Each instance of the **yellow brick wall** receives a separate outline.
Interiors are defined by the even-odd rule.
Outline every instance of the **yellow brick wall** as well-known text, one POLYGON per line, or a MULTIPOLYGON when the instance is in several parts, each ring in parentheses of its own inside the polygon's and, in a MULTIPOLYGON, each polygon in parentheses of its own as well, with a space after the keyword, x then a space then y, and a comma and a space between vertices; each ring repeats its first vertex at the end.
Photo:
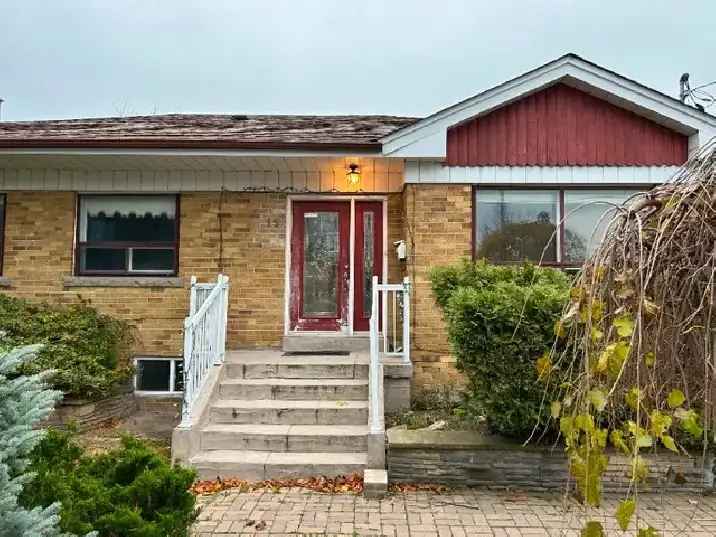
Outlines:
POLYGON ((451 264, 471 255, 472 227, 472 188, 468 185, 437 185, 406 185, 403 196, 404 234, 409 240, 409 258, 406 269, 413 283, 412 308, 412 358, 414 365, 414 386, 418 389, 431 389, 437 386, 463 383, 463 378, 455 368, 447 339, 445 326, 441 312, 434 300, 429 279, 429 271, 433 266, 451 264))
MULTIPOLYGON (((73 192, 12 192, 7 194, 4 267, 3 275, 11 280, 13 286, 3 292, 32 300, 65 303, 84 301, 104 312, 126 319, 136 327, 136 354, 171 356, 181 355, 182 323, 188 308, 188 281, 192 274, 201 281, 213 280, 221 269, 231 279, 228 348, 279 346, 283 334, 286 195, 266 193, 188 193, 180 195, 180 275, 185 281, 185 288, 138 288, 64 287, 63 279, 72 275, 76 196, 73 192), (221 216, 223 233, 219 226, 219 212, 221 216)), ((413 282, 413 360, 415 364, 414 386, 428 388, 462 381, 450 354, 441 313, 434 302, 427 274, 434 265, 453 263, 471 254, 471 187, 462 185, 407 185, 403 194, 391 194, 388 198, 388 280, 395 283, 408 274, 413 282), (397 262, 392 243, 403 238, 408 239, 410 256, 407 263, 397 262)))
MULTIPOLYGON (((137 354, 164 356, 180 356, 182 348, 182 323, 188 309, 188 283, 191 275, 196 275, 200 281, 214 280, 220 268, 219 251, 220 237, 218 219, 220 193, 182 193, 180 204, 179 274, 185 282, 185 288, 144 288, 64 287, 64 278, 72 275, 76 196, 73 192, 12 192, 7 194, 4 267, 3 274, 13 285, 2 292, 32 300, 59 303, 86 302, 101 311, 128 320, 135 328, 137 354)), ((223 229, 223 269, 230 279, 230 322, 228 340, 229 347, 279 345, 283 330, 284 260, 286 196, 281 194, 225 193, 222 211, 223 229)))
MULTIPOLYGON (((101 311, 128 320, 135 328, 137 355, 176 356, 182 352, 182 324, 188 309, 188 281, 193 274, 202 282, 214 280, 219 270, 228 275, 230 284, 230 306, 227 344, 229 348, 279 346, 283 335, 286 213, 287 196, 283 194, 226 192, 184 193, 180 198, 179 275, 185 283, 184 288, 164 288, 64 287, 64 278, 72 276, 75 227, 76 194, 72 192, 13 192, 7 193, 4 274, 13 284, 2 292, 36 301, 59 303, 87 302, 101 311), (220 233, 219 212, 222 223, 220 233)), ((391 194, 388 199, 389 240, 388 249, 389 281, 398 281, 402 276, 401 266, 393 253, 392 242, 402 238, 403 203, 401 194, 391 194)))

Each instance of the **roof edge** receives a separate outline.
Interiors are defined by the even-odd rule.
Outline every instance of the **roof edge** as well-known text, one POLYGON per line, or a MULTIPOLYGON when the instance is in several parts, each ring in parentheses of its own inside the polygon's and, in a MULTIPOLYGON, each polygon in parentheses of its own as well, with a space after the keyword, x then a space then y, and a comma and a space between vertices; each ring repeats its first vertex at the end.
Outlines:
POLYGON ((354 151, 367 152, 380 152, 383 145, 379 142, 320 143, 302 142, 298 143, 284 142, 243 142, 226 140, 184 139, 154 139, 138 138, 125 140, 109 139, 79 139, 34 138, 36 139, 0 139, 0 149, 23 149, 27 148, 46 149, 158 149, 173 150, 177 149, 190 150, 220 149, 279 150, 354 151))

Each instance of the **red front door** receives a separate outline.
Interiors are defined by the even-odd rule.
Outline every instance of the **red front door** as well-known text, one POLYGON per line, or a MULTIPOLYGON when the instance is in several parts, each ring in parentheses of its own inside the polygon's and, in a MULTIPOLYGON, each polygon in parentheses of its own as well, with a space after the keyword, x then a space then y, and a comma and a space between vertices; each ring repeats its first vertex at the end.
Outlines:
POLYGON ((383 207, 380 201, 354 201, 354 215, 353 300, 350 300, 351 201, 295 201, 292 206, 291 262, 290 285, 290 330, 295 331, 348 331, 350 320, 350 304, 353 304, 353 331, 368 331, 371 312, 372 291, 371 286, 373 276, 382 277, 383 255, 383 207))
POLYGON ((290 292, 291 290, 291 330, 340 331, 348 323, 350 202, 293 202, 293 217, 290 292))

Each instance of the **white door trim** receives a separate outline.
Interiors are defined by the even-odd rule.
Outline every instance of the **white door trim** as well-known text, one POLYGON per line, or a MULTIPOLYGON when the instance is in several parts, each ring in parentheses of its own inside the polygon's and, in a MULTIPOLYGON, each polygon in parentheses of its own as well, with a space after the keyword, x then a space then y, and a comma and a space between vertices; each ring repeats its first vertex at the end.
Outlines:
POLYGON ((349 268, 348 328, 343 333, 347 335, 353 335, 354 298, 355 218, 355 201, 381 201, 383 208, 383 252, 382 281, 386 282, 388 266, 387 262, 388 214, 388 195, 342 195, 292 194, 287 196, 286 213, 286 224, 284 270, 284 335, 295 334, 313 334, 309 332, 290 332, 290 284, 292 223, 293 219, 292 208, 293 201, 341 201, 350 202, 350 207, 349 268))

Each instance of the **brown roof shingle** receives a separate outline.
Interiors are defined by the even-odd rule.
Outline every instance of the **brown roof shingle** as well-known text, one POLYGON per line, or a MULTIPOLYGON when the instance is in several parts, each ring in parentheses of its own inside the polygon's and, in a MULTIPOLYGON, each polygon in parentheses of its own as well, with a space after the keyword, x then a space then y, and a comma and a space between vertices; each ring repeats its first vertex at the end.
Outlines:
POLYGON ((290 148, 294 147, 316 148, 356 148, 375 149, 380 147, 379 138, 414 122, 417 118, 391 116, 303 116, 275 115, 202 115, 172 114, 166 115, 15 122, 0 122, 0 147, 138 147, 195 148, 290 148))

